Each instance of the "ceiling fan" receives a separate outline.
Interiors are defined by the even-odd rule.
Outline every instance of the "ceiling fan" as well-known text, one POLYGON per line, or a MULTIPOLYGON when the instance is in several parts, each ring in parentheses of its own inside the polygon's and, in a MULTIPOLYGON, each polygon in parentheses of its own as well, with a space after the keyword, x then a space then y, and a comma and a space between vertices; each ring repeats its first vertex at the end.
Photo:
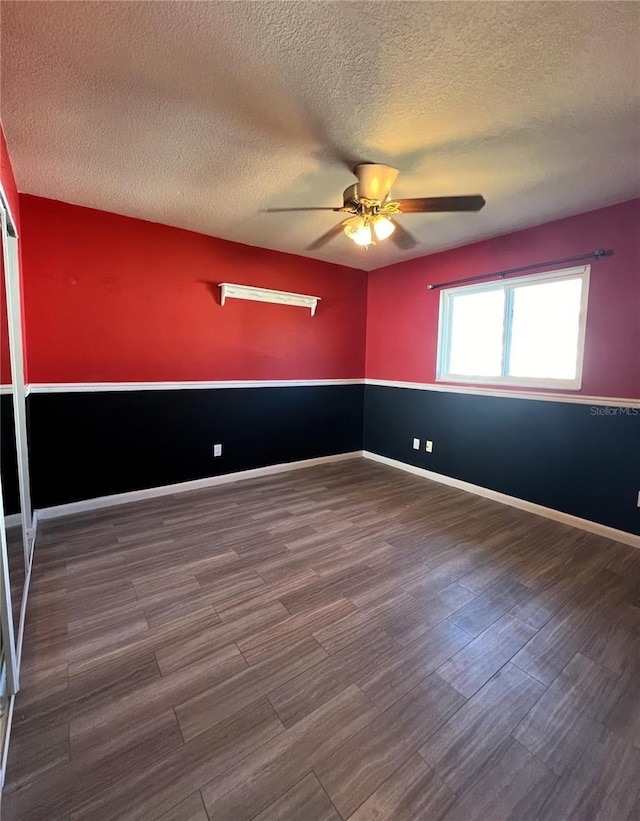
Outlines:
POLYGON ((315 211, 326 210, 350 214, 349 218, 339 223, 308 246, 308 250, 318 249, 343 232, 358 245, 366 248, 389 237, 401 249, 413 248, 417 243, 414 237, 393 218, 401 214, 447 212, 466 212, 479 211, 486 203, 481 195, 402 199, 394 200, 390 198, 390 190, 399 173, 398 169, 383 164, 363 163, 356 166, 353 172, 359 181, 346 188, 343 194, 343 207, 277 208, 265 209, 269 212, 315 211))

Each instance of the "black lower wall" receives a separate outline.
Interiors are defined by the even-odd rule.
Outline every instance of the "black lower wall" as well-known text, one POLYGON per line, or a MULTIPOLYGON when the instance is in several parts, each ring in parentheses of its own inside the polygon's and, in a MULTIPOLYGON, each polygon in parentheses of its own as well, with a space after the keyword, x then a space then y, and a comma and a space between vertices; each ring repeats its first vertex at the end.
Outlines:
POLYGON ((0 394, 0 472, 2 480, 2 486, 4 509, 5 515, 20 513, 20 507, 17 462, 13 408, 13 399, 11 394, 0 394))
POLYGON ((240 388, 35 394, 28 396, 29 442, 33 505, 37 508, 180 482, 264 466, 353 451, 362 449, 363 385, 240 388), (214 443, 223 443, 223 457, 214 458, 211 451, 214 443))
POLYGON ((581 404, 496 397, 367 385, 365 389, 364 449, 388 457, 632 533, 640 534, 640 509, 637 504, 640 487, 640 408, 607 409, 581 404), (413 437, 421 439, 421 451, 412 450, 413 437), (426 438, 434 442, 433 453, 424 450, 426 438))
MULTIPOLYGON (((595 408, 588 405, 366 385, 276 387, 32 394, 28 398, 29 444, 33 502, 36 508, 181 482, 269 465, 365 449, 381 455, 639 535, 640 511, 636 504, 640 483, 640 409, 595 408), (212 445, 223 443, 223 457, 213 458, 212 445), (434 442, 433 454, 423 450, 426 438, 434 442), (421 451, 411 448, 414 436, 421 440, 421 451)), ((15 453, 5 443, 13 442, 11 397, 2 396, 2 468, 6 512, 18 511, 17 480, 6 482, 5 475, 15 477, 15 453)))

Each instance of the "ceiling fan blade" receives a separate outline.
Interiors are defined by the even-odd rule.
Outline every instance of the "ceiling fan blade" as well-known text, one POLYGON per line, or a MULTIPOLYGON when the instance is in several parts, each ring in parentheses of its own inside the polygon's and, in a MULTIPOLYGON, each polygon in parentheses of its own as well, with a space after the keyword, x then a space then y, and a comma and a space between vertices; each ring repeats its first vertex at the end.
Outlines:
POLYGON ((395 231, 391 234, 390 239, 394 242, 396 246, 402 250, 408 250, 417 246, 418 242, 413 235, 404 228, 400 223, 395 220, 391 220, 391 221, 395 227, 395 231))
POLYGON ((413 213, 460 212, 472 212, 479 211, 485 204, 484 198, 480 195, 471 195, 467 196, 438 197, 424 198, 414 198, 397 200, 400 212, 404 214, 413 213))
POLYGON ((354 168, 354 173, 358 180, 358 196, 365 199, 383 201, 387 196, 399 173, 398 169, 386 165, 378 164, 359 164, 354 168))
POLYGON ((263 209, 263 213, 277 213, 288 212, 311 211, 333 211, 337 212, 342 209, 339 207, 295 207, 293 208, 271 208, 263 209))
POLYGON ((319 237, 308 246, 306 250, 316 250, 322 247, 330 241, 341 234, 343 231, 343 223, 338 223, 324 234, 319 237))

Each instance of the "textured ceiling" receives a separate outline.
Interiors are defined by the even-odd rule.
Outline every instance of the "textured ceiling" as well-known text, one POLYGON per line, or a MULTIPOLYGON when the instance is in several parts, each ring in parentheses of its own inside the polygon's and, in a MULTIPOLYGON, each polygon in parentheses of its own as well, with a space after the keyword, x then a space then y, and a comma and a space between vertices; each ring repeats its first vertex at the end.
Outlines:
POLYGON ((215 236, 369 269, 630 198, 640 193, 640 3, 612 2, 211 2, 92 2, 2 2, 1 116, 21 191, 187 228, 215 236), (488 205, 478 214, 406 215, 399 219, 421 242, 412 252, 400 252, 389 240, 366 252, 341 236, 314 254, 304 248, 340 218, 336 213, 263 214, 264 207, 341 204, 341 190, 355 180, 340 159, 389 162, 402 172, 392 192, 398 197, 483 193, 488 205))

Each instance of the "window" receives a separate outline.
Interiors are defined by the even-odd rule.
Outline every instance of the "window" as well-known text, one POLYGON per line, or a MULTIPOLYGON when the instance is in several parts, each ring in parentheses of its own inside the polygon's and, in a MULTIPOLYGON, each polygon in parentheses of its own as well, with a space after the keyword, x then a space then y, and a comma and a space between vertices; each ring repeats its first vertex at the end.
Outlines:
POLYGON ((579 389, 581 385, 583 353, 590 265, 556 272, 443 290, 440 301, 437 380, 466 383, 570 389, 579 389))

